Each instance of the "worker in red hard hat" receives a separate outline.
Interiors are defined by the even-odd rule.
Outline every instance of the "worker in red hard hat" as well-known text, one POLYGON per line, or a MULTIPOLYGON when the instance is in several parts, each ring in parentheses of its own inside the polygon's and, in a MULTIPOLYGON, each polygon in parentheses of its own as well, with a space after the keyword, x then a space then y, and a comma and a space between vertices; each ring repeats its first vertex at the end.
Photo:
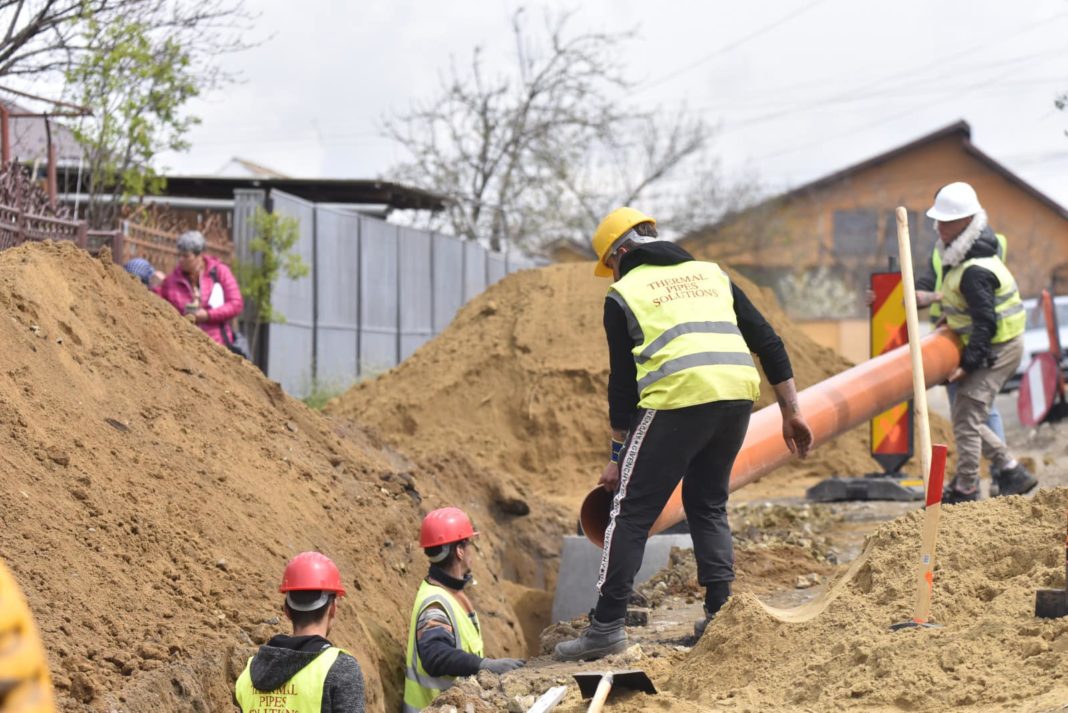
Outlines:
POLYGON ((407 648, 403 713, 412 713, 424 709, 444 690, 450 687, 456 677, 476 675, 482 669, 501 675, 522 666, 525 661, 508 658, 485 658, 479 621, 472 604, 463 590, 471 580, 471 539, 478 535, 467 515, 459 508, 448 507, 431 511, 422 521, 420 543, 430 561, 429 573, 420 585, 412 611, 407 648))
POLYGON ((235 698, 243 713, 272 710, 294 713, 364 713, 364 677, 355 658, 326 639, 337 614, 337 598, 346 595, 338 568, 331 559, 318 552, 304 552, 295 556, 286 566, 279 591, 285 594, 282 610, 292 623, 292 635, 275 635, 248 662, 235 687, 235 698))

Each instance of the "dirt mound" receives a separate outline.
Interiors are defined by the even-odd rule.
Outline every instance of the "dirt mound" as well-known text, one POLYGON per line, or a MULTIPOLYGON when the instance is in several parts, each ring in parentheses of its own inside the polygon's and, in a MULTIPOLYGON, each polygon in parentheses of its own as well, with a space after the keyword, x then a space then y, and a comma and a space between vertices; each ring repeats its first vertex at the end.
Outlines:
MULTIPOLYGON (((411 598, 426 567, 414 540, 421 516, 430 508, 452 503, 467 508, 483 531, 475 577, 491 586, 507 578, 530 587, 551 586, 552 552, 545 552, 545 532, 563 529, 563 515, 524 497, 521 488, 456 454, 419 461, 380 446, 355 427, 344 431, 287 396, 249 364, 226 352, 106 258, 98 262, 69 244, 43 244, 0 252, 0 459, 0 552, 25 592, 43 635, 63 710, 228 710, 232 683, 255 644, 284 629, 277 586, 283 563, 299 550, 319 549, 337 560, 348 588, 332 638, 358 656, 367 679, 370 710, 398 707, 411 598), (516 500, 521 500, 531 516, 517 515, 516 500)), ((524 644, 515 611, 499 586, 473 587, 492 654, 523 655, 524 644)))
MULTIPOLYGON (((538 493, 561 501, 574 509, 595 481, 606 459, 608 429, 606 399, 608 360, 601 320, 606 281, 593 278, 589 263, 572 263, 513 273, 464 307, 447 330, 400 365, 376 379, 359 384, 328 406, 328 411, 374 426, 388 442, 415 452, 434 453, 458 450, 494 469, 515 475, 538 493)), ((749 491, 762 494, 796 495, 815 479, 833 474, 862 474, 876 469, 868 453, 868 427, 863 425, 815 451, 809 460, 784 466, 749 491)), ((777 330, 787 345, 799 389, 818 383, 852 365, 834 351, 816 344, 783 314, 771 292, 758 287, 740 275, 730 274, 777 330)), ((773 393, 764 379, 759 407, 774 403, 773 393)), ((948 443, 949 430, 937 419, 936 440, 948 443)))
POLYGON ((788 624, 750 595, 735 596, 695 649, 677 663, 666 687, 674 694, 714 710, 947 710, 1046 710, 1062 704, 1068 693, 1062 674, 1068 650, 1068 621, 1034 618, 1035 589, 1065 586, 1063 541, 1068 488, 1041 492, 1032 500, 1015 497, 953 507, 943 511, 932 616, 945 628, 889 631, 889 624, 910 618, 920 523, 919 511, 882 527, 870 537, 864 554, 850 576, 833 587, 826 607, 809 620, 788 624))

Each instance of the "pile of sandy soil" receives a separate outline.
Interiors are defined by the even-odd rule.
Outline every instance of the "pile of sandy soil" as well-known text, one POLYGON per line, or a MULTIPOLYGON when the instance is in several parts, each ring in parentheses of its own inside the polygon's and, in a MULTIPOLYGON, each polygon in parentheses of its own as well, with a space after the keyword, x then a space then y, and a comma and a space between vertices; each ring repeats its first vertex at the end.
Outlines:
POLYGON ((1043 710, 1062 705, 1068 694, 1063 672, 1068 658, 1068 619, 1041 620, 1034 617, 1035 589, 1065 587, 1064 536, 1068 489, 1041 491, 1033 500, 1016 497, 945 508, 941 525, 932 616, 943 628, 890 631, 889 624, 910 619, 921 514, 917 512, 880 528, 868 541, 864 554, 825 598, 798 612, 811 619, 791 622, 764 607, 754 596, 735 597, 696 648, 677 664, 666 686, 670 692, 715 710, 944 710, 950 708, 1001 710, 1043 710))
POLYGON ((319 549, 337 561, 348 589, 332 639, 357 655, 367 679, 369 711, 399 706, 403 655, 412 598, 426 565, 415 541, 422 514, 449 503, 466 508, 482 531, 473 596, 483 619, 488 649, 495 655, 524 654, 523 609, 538 609, 553 567, 547 534, 566 528, 563 513, 526 498, 510 481, 454 453, 420 461, 380 445, 354 426, 343 430, 287 396, 250 364, 226 352, 104 256, 99 262, 68 243, 23 246, 0 253, 0 533, 0 552, 25 593, 43 635, 62 710, 228 710, 232 682, 257 643, 288 628, 281 618, 278 582, 287 558, 302 550, 319 549))
POLYGON ((471 702, 477 710, 499 710, 520 700, 528 704, 553 685, 570 686, 558 713, 579 713, 587 709, 570 677, 575 671, 644 670, 659 689, 658 696, 624 692, 610 701, 609 709, 619 713, 737 711, 974 711, 1044 712, 1064 709, 1068 686, 1064 673, 1068 657, 1068 619, 1038 619, 1033 615, 1036 589, 1065 587, 1064 543, 1068 488, 1041 491, 1032 499, 1012 497, 950 507, 943 510, 931 616, 943 627, 891 631, 890 624, 911 619, 922 512, 917 511, 884 525, 869 537, 862 555, 821 596, 793 609, 777 609, 762 602, 753 583, 740 579, 734 595, 693 649, 679 643, 678 635, 688 630, 697 607, 678 609, 680 597, 672 597, 650 614, 651 627, 629 629, 634 644, 624 653, 586 664, 562 664, 544 658, 500 679, 464 679, 437 710, 444 712, 449 701, 460 710, 471 702))
MULTIPOLYGON (((606 392, 608 361, 602 323, 603 300, 609 282, 594 278, 588 262, 556 265, 512 274, 466 305, 447 330, 397 367, 378 378, 356 386, 328 406, 328 412, 374 426, 388 442, 413 452, 432 453, 459 451, 496 470, 514 475, 536 492, 575 508, 597 479, 606 459, 608 426, 606 392)), ((819 448, 806 462, 795 461, 748 489, 758 496, 797 495, 817 480, 834 474, 859 475, 877 469, 869 454, 868 426, 862 426, 819 448)), ((731 276, 776 329, 787 345, 799 390, 811 386, 852 365, 834 351, 816 344, 785 316, 771 293, 732 271, 731 276)), ((935 442, 952 442, 945 421, 935 418, 935 442)), ((773 393, 765 378, 758 408, 774 402, 773 393)))

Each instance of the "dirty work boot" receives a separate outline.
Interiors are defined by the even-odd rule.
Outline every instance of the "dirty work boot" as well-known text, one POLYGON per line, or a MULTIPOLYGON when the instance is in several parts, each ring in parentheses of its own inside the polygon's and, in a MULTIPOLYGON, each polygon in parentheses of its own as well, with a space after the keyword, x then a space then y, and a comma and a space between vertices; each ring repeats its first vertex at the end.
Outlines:
POLYGON ((1038 482, 1036 477, 1025 469, 1021 464, 1017 463, 1015 466, 1003 469, 999 474, 1000 484, 1000 493, 1004 496, 1022 494, 1029 492, 1037 486, 1038 482))
POLYGON ((957 489, 955 477, 943 491, 942 502, 943 505, 954 505, 960 503, 978 501, 980 496, 978 488, 973 489, 969 492, 965 492, 957 489))
POLYGON ((611 654, 622 652, 628 646, 628 637, 624 627, 625 617, 604 624, 595 618, 591 618, 589 627, 577 638, 558 643, 554 650, 554 658, 561 661, 577 661, 598 659, 611 654))
POLYGON ((711 622, 715 615, 715 612, 710 613, 706 606, 704 609, 704 617, 696 620, 694 624, 694 635, 693 640, 694 644, 701 639, 705 631, 711 622))
POLYGON ((704 618, 696 620, 694 626, 694 643, 700 640, 712 619, 727 601, 731 594, 731 581, 717 581, 709 583, 706 587, 706 594, 704 608, 704 618))

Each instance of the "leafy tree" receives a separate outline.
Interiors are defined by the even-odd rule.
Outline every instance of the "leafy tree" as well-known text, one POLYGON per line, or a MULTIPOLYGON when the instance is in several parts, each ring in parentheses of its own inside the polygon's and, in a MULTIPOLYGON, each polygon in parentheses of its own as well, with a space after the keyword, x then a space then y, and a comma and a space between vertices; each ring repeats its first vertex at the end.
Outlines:
POLYGON ((272 300, 272 288, 279 276, 283 274, 291 280, 303 278, 310 273, 310 268, 294 248, 299 238, 299 223, 295 218, 272 213, 259 208, 254 217, 255 235, 248 245, 253 258, 248 261, 236 261, 234 267, 236 275, 246 302, 246 308, 242 331, 249 336, 250 354, 254 359, 258 353, 260 325, 285 322, 285 316, 273 308, 272 300))
POLYGON ((556 238, 587 236, 606 212, 619 204, 640 202, 673 175, 678 166, 697 156, 707 143, 710 133, 704 122, 680 110, 656 111, 626 93, 633 86, 615 62, 632 33, 573 32, 568 14, 546 18, 544 33, 531 32, 523 9, 513 15, 514 62, 509 66, 488 65, 477 47, 465 72, 453 67, 443 79, 439 95, 387 120, 385 132, 405 147, 412 158, 392 169, 390 176, 447 196, 451 200, 443 218, 430 216, 427 227, 437 228, 442 220, 457 237, 487 240, 495 250, 505 245, 535 246, 556 238))
POLYGON ((79 103, 95 108, 94 115, 79 120, 71 129, 85 151, 88 195, 86 217, 92 228, 114 229, 123 203, 132 198, 161 192, 165 181, 152 167, 153 158, 162 150, 186 150, 185 134, 197 120, 182 113, 185 103, 199 94, 201 81, 188 51, 172 36, 158 37, 145 23, 120 21, 104 26, 94 17, 86 21, 87 42, 104 48, 97 52, 85 54, 67 71, 68 91, 79 103))

